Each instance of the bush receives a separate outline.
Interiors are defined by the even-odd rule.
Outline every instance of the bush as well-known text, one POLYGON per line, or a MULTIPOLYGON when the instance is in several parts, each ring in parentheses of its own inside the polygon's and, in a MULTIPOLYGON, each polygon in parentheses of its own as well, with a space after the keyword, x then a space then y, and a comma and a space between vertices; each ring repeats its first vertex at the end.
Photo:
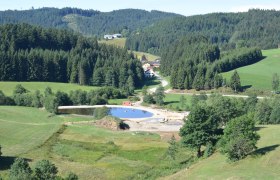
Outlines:
POLYGON ((35 177, 36 179, 45 180, 55 180, 57 176, 56 175, 58 171, 56 166, 49 161, 47 160, 42 160, 38 162, 37 163, 35 167, 35 177))
POLYGON ((78 180, 79 179, 77 175, 71 172, 65 177, 65 180, 78 180))
POLYGON ((143 101, 145 103, 150 104, 154 104, 155 102, 155 101, 152 95, 148 94, 144 96, 143 101))
POLYGON ((252 118, 245 115, 238 118, 234 119, 229 122, 224 130, 224 134, 220 141, 221 152, 226 154, 231 161, 236 161, 244 158, 251 152, 256 149, 257 140, 259 139, 259 135, 255 132, 255 126, 254 122, 252 118))
POLYGON ((30 180, 32 177, 32 172, 31 168, 30 168, 28 163, 25 159, 21 158, 17 158, 11 167, 10 172, 9 179, 14 180, 30 180))
POLYGON ((101 119, 106 116, 109 115, 109 108, 108 108, 104 106, 105 107, 100 108, 96 108, 94 109, 94 113, 93 114, 96 119, 101 119))

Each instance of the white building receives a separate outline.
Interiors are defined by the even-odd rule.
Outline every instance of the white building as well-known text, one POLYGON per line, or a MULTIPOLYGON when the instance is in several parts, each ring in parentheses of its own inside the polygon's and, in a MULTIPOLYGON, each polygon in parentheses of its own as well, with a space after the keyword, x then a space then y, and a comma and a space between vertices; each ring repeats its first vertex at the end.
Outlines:
POLYGON ((113 35, 104 35, 104 39, 110 39, 110 40, 114 38, 113 35))
POLYGON ((106 34, 108 35, 104 35, 104 39, 107 39, 108 40, 121 38, 123 36, 120 34, 112 34, 114 35, 106 34))

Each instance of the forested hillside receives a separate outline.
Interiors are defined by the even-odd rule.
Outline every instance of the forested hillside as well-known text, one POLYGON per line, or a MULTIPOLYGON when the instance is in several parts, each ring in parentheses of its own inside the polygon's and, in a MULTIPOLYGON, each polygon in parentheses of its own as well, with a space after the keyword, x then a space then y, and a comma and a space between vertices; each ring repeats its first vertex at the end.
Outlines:
POLYGON ((26 23, 34 25, 38 25, 43 27, 64 28, 71 29, 84 35, 90 36, 97 35, 103 35, 107 33, 123 33, 123 35, 128 35, 132 31, 143 28, 149 26, 158 21, 172 17, 179 16, 179 15, 171 13, 167 13, 158 11, 153 11, 149 12, 144 10, 130 9, 118 10, 110 12, 103 12, 92 10, 85 10, 74 8, 65 8, 61 9, 53 8, 43 8, 39 9, 35 9, 20 11, 14 11, 10 10, 6 11, 0 11, 0 24, 15 23, 26 23))
POLYGON ((161 55, 163 51, 179 39, 185 36, 201 35, 206 37, 212 43, 218 44, 221 49, 224 50, 233 49, 237 47, 257 47, 262 49, 275 48, 280 44, 280 11, 270 10, 258 10, 254 9, 244 13, 217 13, 185 17, 178 17, 162 21, 157 23, 153 26, 145 28, 141 33, 136 32, 127 39, 126 45, 128 49, 153 53, 161 55))
POLYGON ((208 39, 203 36, 192 36, 176 41, 173 46, 166 48, 162 56, 160 71, 166 76, 171 75, 170 82, 172 87, 178 89, 197 89, 195 90, 209 89, 221 87, 223 83, 223 77, 218 73, 229 71, 233 69, 254 63, 262 59, 262 54, 260 49, 256 48, 247 48, 245 47, 225 52, 221 52, 217 44, 212 44, 208 39))
POLYGON ((139 61, 135 59, 133 54, 128 54, 127 49, 118 48, 98 43, 96 39, 90 39, 64 30, 46 29, 25 24, 15 25, 8 25, 0 26, 0 81, 42 81, 78 83, 82 85, 111 86, 116 87, 120 87, 128 93, 132 92, 134 88, 142 85, 143 78, 143 70, 139 61))

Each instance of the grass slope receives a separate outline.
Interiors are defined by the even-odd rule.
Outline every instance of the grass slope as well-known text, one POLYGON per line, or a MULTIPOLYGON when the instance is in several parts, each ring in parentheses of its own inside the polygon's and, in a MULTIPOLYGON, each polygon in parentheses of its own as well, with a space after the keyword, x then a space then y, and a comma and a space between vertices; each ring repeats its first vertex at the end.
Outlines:
POLYGON ((216 179, 214 180, 223 179, 279 179, 280 175, 280 125, 268 125, 266 126, 261 126, 258 132, 260 134, 261 138, 258 143, 258 149, 255 156, 251 156, 238 162, 232 163, 227 162, 226 157, 218 152, 209 158, 202 160, 196 164, 187 169, 180 171, 172 176, 168 177, 164 179, 216 179))
MULTIPOLYGON (((240 75, 241 81, 242 86, 252 86, 252 88, 264 90, 272 90, 271 84, 272 80, 273 73, 277 73, 280 74, 280 49, 274 49, 270 50, 262 50, 263 54, 266 58, 259 62, 254 64, 236 69, 240 75)), ((228 82, 230 78, 233 73, 233 71, 229 71, 231 72, 222 73, 223 77, 227 78, 228 82)))
POLYGON ((2 147, 2 151, 4 156, 13 156, 21 154, 26 152, 39 145, 43 142, 47 140, 60 126, 62 119, 57 117, 48 117, 49 113, 38 109, 25 107, 7 106, 0 106, 0 143, 2 147))
POLYGON ((16 85, 19 84, 20 84, 28 90, 32 92, 33 92, 36 90, 40 90, 41 93, 43 93, 46 87, 50 87, 53 91, 54 92, 58 91, 58 90, 69 93, 72 90, 77 90, 79 89, 87 91, 92 90, 97 88, 99 87, 89 86, 81 86, 77 84, 63 83, 45 82, 14 82, 0 81, 0 90, 2 90, 5 94, 6 95, 12 95, 16 85))
MULTIPOLYGON (((106 44, 115 46, 123 48, 125 47, 126 39, 127 38, 118 38, 120 39, 106 40, 102 40, 98 42, 100 43, 104 43, 106 44)), ((144 55, 145 55, 148 61, 153 61, 160 58, 160 57, 149 53, 136 51, 133 51, 133 52, 139 60, 144 55)))
POLYGON ((105 40, 101 40, 97 42, 102 43, 104 43, 108 45, 111 45, 116 46, 122 48, 126 47, 125 46, 126 40, 126 38, 117 38, 119 39, 105 40))

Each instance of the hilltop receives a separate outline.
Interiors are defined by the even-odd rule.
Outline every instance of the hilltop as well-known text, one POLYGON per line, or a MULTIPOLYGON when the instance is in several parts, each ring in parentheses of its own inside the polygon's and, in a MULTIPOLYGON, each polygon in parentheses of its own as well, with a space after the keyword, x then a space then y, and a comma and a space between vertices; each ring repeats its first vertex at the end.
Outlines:
POLYGON ((14 10, 0 11, 0 24, 4 24, 11 23, 15 24, 18 23, 27 23, 33 25, 38 25, 43 27, 52 28, 61 28, 75 31, 80 33, 86 36, 103 35, 107 33, 122 33, 123 35, 127 35, 131 32, 151 25, 161 20, 181 16, 173 13, 168 13, 154 10, 149 12, 144 10, 134 9, 127 9, 117 10, 110 12, 102 12, 94 10, 86 10, 74 8, 64 8, 60 9, 54 8, 41 8, 39 9, 33 9, 20 11, 14 10))

